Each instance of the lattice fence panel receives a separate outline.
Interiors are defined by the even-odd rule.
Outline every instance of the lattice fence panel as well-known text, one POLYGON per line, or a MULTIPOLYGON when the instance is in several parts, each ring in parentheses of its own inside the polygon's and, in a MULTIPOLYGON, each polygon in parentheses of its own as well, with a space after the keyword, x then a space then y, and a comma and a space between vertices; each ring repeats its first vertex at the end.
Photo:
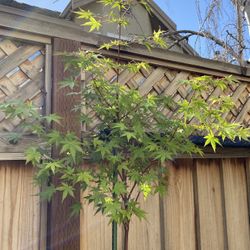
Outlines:
MULTIPOLYGON (((42 112, 44 105, 44 74, 45 54, 43 46, 29 44, 18 41, 10 40, 0 36, 0 103, 4 102, 8 100, 17 100, 30 101, 37 106, 40 111, 42 112)), ((21 120, 17 118, 13 120, 8 119, 4 114, 0 112, 0 132, 9 132, 16 131, 21 120)))
MULTIPOLYGON (((197 74, 194 74, 190 72, 160 67, 152 67, 147 71, 143 70, 138 73, 132 73, 126 70, 122 72, 119 78, 119 82, 129 88, 138 89, 143 96, 150 94, 157 95, 165 95, 172 96, 174 101, 177 102, 184 99, 190 100, 193 94, 190 87, 180 83, 184 80, 191 79, 201 75, 197 74)), ((231 96, 236 106, 229 112, 223 115, 229 122, 240 122, 246 127, 250 127, 250 83, 239 82, 239 83, 232 85, 222 92, 219 88, 215 88, 211 87, 210 91, 201 94, 203 98, 208 101, 213 97, 217 97, 221 95, 226 95, 231 96)), ((111 81, 117 76, 115 70, 111 70, 106 74, 106 78, 111 81)), ((172 117, 176 113, 176 109, 174 106, 171 110, 163 110, 167 117, 172 117)), ((93 129, 97 125, 98 119, 89 129, 93 129)))

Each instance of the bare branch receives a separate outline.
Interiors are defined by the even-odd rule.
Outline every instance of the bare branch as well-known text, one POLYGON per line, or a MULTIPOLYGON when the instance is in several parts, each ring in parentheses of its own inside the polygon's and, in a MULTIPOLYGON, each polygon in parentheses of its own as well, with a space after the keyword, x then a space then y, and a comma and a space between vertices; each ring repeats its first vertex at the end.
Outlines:
POLYGON ((184 30, 178 30, 176 31, 167 32, 163 35, 166 37, 175 37, 176 35, 176 40, 168 47, 172 48, 175 45, 186 39, 187 39, 192 36, 198 36, 206 38, 212 41, 216 44, 228 51, 228 52, 240 62, 240 58, 238 54, 234 51, 235 50, 224 41, 218 38, 209 32, 207 31, 202 31, 184 30), (183 36, 179 36, 177 35, 182 35, 180 34, 186 34, 183 36))

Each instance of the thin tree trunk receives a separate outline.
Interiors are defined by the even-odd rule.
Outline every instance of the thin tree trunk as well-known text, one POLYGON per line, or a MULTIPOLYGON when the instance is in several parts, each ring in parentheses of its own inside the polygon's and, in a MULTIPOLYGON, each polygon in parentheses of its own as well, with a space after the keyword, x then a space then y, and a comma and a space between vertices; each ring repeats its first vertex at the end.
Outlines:
POLYGON ((238 48, 239 62, 242 67, 244 64, 244 44, 243 27, 243 16, 242 12, 240 8, 240 0, 235 0, 234 3, 235 3, 236 13, 236 18, 237 32, 238 48))
POLYGON ((124 249, 122 250, 128 250, 129 248, 128 249, 129 241, 128 243, 129 237, 129 222, 128 222, 124 224, 123 223, 124 231, 124 249))

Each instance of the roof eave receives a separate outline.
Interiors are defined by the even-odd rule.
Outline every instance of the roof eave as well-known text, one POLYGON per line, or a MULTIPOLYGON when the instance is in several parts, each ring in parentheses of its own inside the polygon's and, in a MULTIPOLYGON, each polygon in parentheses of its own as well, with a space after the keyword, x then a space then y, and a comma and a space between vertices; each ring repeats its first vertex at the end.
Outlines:
MULTIPOLYGON (((148 3, 151 9, 153 14, 168 28, 171 30, 176 30, 176 25, 170 18, 170 17, 165 14, 160 8, 157 4, 152 1, 148 3)), ((63 17, 68 17, 72 14, 72 10, 76 9, 76 8, 80 7, 80 5, 72 6, 71 1, 63 11, 60 16, 63 17)), ((97 0, 84 0, 86 1, 82 1, 82 6, 89 4, 96 1, 97 0)))
POLYGON ((65 18, 69 18, 72 12, 71 13, 72 8, 72 4, 71 0, 62 12, 61 11, 60 17, 65 18))

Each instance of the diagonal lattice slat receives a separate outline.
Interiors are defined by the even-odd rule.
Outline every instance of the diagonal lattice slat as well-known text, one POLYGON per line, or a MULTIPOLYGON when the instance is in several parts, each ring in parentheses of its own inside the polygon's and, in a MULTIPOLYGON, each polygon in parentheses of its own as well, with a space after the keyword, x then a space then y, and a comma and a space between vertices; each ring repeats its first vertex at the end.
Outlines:
MULTIPOLYGON (((28 44, 17 41, 13 41, 3 37, 0 37, 0 103, 9 100, 16 100, 31 101, 42 111, 44 104, 44 97, 43 93, 44 83, 44 60, 45 62, 44 48, 38 45, 28 44)), ((0 132, 8 131, 9 132, 17 130, 19 123, 20 125, 21 120, 17 118, 13 120, 7 119, 3 113, 0 113, 0 132)))
MULTIPOLYGON (((174 101, 179 101, 185 99, 190 100, 192 97, 192 93, 191 88, 187 86, 179 83, 182 81, 190 79, 194 77, 201 76, 190 72, 171 69, 160 67, 152 67, 147 71, 142 71, 138 73, 131 73, 126 70, 122 72, 119 78, 119 82, 124 85, 130 88, 138 89, 142 95, 147 95, 149 94, 158 95, 162 94, 172 96, 174 101)), ((208 101, 213 97, 217 97, 221 95, 227 95, 231 96, 236 106, 229 112, 222 116, 231 122, 238 122, 242 123, 246 127, 250 127, 250 86, 248 83, 240 82, 229 87, 222 92, 219 88, 215 88, 211 87, 210 91, 202 94, 203 98, 208 101)), ((110 70, 106 75, 106 79, 110 80, 116 77, 116 71, 110 70)), ((173 110, 169 110, 163 111, 169 118, 174 114, 175 110, 173 107, 173 110)), ((94 128, 98 122, 98 119, 96 119, 95 123, 90 126, 90 130, 94 128)))

